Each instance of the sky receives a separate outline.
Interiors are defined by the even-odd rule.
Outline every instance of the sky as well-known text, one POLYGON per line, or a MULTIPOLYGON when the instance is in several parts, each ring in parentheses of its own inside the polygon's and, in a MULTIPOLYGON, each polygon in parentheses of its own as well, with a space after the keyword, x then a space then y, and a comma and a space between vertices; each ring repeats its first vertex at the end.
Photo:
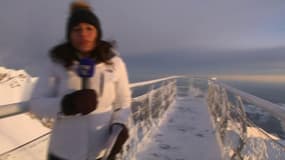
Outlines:
MULTIPOLYGON (((285 2, 281 0, 214 0, 145 0, 141 1, 125 0, 116 1, 106 0, 88 0, 101 21, 105 40, 117 40, 118 50, 127 63, 131 75, 142 74, 156 74, 161 73, 176 74, 256 74, 260 75, 285 74, 284 56, 285 46, 285 22, 284 18, 285 2)), ((44 63, 47 57, 48 50, 53 46, 64 41, 66 19, 68 15, 68 8, 71 0, 60 1, 56 0, 25 0, 25 2, 18 0, 1 0, 0 4, 0 64, 9 67, 26 69, 33 73, 40 73, 40 68, 35 66, 44 63)))

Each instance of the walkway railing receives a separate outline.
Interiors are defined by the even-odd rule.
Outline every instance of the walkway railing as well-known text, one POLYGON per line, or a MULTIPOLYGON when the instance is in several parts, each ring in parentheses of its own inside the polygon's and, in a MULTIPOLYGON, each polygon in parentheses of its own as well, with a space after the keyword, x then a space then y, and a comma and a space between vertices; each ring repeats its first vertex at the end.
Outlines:
MULTIPOLYGON (((140 146, 140 144, 151 132, 159 123, 160 118, 161 118, 166 110, 170 106, 175 102, 176 92, 176 80, 180 76, 173 76, 160 79, 136 83, 131 84, 131 88, 133 92, 132 107, 131 105, 132 115, 130 121, 134 122, 131 128, 130 133, 131 136, 127 142, 123 151, 119 156, 118 154, 118 159, 123 159, 128 160, 135 156, 136 152, 140 146)), ((30 158, 28 157, 34 157, 33 155, 37 154, 36 160, 44 160, 46 153, 42 153, 46 151, 49 138, 49 133, 48 135, 44 135, 29 142, 14 149, 0 155, 0 160, 15 160, 20 159, 25 160, 30 158), (39 152, 37 151, 42 150, 39 152)), ((20 108, 21 112, 17 109, 13 113, 11 109, 6 113, 11 116, 17 114, 21 113, 24 111, 20 108)), ((22 107, 19 105, 15 105, 16 108, 22 107)), ((26 105, 23 105, 24 109, 26 109, 26 105)), ((4 114, 1 116, 6 117, 4 114)))
POLYGON ((131 109, 132 109, 132 115, 131 119, 134 123, 133 127, 131 127, 130 134, 131 136, 128 141, 124 148, 122 153, 119 155, 118 159, 129 160, 134 158, 138 149, 142 146, 142 142, 159 124, 161 118, 167 109, 174 103, 176 96, 176 79, 179 77, 169 77, 161 79, 143 82, 132 84, 132 90, 135 95, 140 93, 140 96, 133 98, 131 109), (145 93, 141 94, 144 89, 145 93))
MULTIPOLYGON (((280 160, 285 158, 285 148, 278 137, 272 135, 262 129, 250 120, 248 116, 250 116, 249 107, 255 107, 255 110, 262 109, 267 112, 272 116, 280 120, 279 122, 284 124, 285 110, 278 105, 246 93, 222 83, 220 83, 213 81, 209 81, 208 98, 208 104, 209 110, 212 116, 212 120, 215 128, 218 142, 219 142, 224 160, 248 160, 252 159, 261 160, 280 160)), ((280 124, 280 128, 282 131, 282 127, 280 124)))

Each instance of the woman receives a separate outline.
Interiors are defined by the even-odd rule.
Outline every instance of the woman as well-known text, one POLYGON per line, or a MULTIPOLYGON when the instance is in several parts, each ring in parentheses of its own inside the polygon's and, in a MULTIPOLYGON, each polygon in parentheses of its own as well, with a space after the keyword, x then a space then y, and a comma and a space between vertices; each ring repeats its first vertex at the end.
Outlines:
POLYGON ((50 69, 51 73, 49 77, 48 88, 43 88, 47 91, 44 97, 32 100, 30 105, 31 111, 40 117, 55 118, 50 141, 48 157, 49 160, 84 160, 96 157, 99 159, 102 157, 104 146, 113 126, 118 125, 123 126, 123 130, 120 134, 118 140, 111 152, 110 160, 121 150, 122 146, 128 138, 128 119, 130 112, 131 93, 129 87, 128 77, 125 65, 123 61, 115 52, 112 48, 112 44, 102 40, 102 32, 99 20, 87 4, 80 2, 73 2, 71 6, 71 11, 68 19, 66 31, 66 42, 56 46, 50 51, 51 62, 50 69), (95 72, 94 76, 89 79, 89 89, 81 89, 81 78, 77 73, 79 61, 83 58, 88 58, 94 60, 96 64, 94 68, 95 72))

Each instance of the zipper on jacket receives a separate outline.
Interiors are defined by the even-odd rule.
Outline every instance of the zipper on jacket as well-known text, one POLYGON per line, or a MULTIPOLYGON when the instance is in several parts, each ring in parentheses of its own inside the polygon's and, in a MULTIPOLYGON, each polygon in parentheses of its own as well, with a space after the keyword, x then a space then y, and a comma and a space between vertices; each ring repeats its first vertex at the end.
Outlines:
POLYGON ((101 73, 100 76, 99 89, 99 94, 101 98, 103 95, 104 88, 105 78, 104 73, 101 73))

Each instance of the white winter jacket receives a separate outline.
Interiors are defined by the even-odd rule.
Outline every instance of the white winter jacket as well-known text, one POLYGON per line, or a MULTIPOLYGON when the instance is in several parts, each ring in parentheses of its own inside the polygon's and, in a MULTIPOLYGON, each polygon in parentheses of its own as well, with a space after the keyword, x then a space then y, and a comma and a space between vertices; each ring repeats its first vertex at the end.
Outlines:
POLYGON ((79 65, 75 61, 71 71, 67 71, 61 64, 51 63, 48 83, 41 82, 41 84, 48 84, 45 88, 41 85, 39 87, 41 91, 45 90, 44 94, 43 93, 36 95, 38 98, 32 100, 30 106, 31 111, 40 117, 55 118, 56 120, 52 132, 49 148, 49 152, 59 157, 69 160, 84 160, 96 157, 103 148, 109 134, 109 125, 112 123, 122 123, 127 125, 127 121, 130 114, 131 92, 130 93, 127 71, 124 63, 120 57, 116 56, 111 59, 112 65, 102 63, 95 65, 95 74, 90 80, 91 84, 91 88, 95 90, 98 96, 98 102, 97 109, 88 115, 62 116, 60 113, 60 103, 63 96, 76 90, 81 89, 81 78, 76 74, 76 69, 79 65), (44 96, 38 96, 43 94, 44 96))

